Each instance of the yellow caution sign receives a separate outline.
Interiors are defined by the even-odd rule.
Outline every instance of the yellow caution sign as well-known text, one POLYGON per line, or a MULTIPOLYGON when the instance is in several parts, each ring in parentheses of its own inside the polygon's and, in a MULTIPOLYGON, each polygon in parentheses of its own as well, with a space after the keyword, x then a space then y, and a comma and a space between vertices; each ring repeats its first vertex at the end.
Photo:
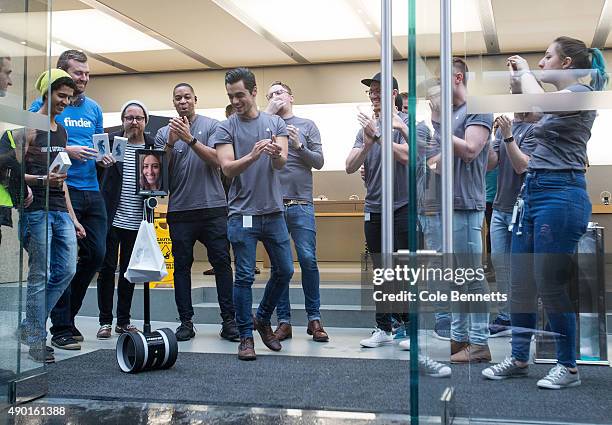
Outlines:
POLYGON ((165 218, 159 218, 154 220, 154 227, 156 232, 157 240, 163 255, 164 255, 166 268, 167 268, 168 274, 165 278, 158 282, 150 282, 150 287, 153 288, 159 286, 165 286, 174 287, 174 261, 172 253, 172 244, 169 233, 169 228, 165 218))

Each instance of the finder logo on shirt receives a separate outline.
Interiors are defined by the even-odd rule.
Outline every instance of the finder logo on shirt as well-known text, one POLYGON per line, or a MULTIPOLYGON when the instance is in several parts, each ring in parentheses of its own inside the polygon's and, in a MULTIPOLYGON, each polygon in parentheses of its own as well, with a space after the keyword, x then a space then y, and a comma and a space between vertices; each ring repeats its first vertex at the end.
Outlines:
POLYGON ((80 118, 78 120, 72 119, 69 117, 65 117, 63 122, 65 127, 76 127, 89 128, 93 127, 93 125, 91 121, 86 119, 80 118))

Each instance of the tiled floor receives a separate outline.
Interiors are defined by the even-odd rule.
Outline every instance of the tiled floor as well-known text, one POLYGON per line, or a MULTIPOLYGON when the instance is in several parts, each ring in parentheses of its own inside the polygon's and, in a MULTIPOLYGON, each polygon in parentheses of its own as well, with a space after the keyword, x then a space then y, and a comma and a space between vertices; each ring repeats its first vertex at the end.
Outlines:
MULTIPOLYGON (((326 343, 316 343, 307 335, 305 327, 294 327, 292 339, 282 342, 283 350, 279 352, 272 352, 266 348, 258 337, 254 338, 258 355, 276 355, 353 358, 378 359, 401 359, 408 360, 410 352, 400 350, 396 342, 392 345, 375 348, 363 348, 359 345, 359 341, 368 336, 371 330, 359 328, 326 328, 330 336, 330 341, 326 343)), ((179 352, 223 353, 236 354, 237 350, 237 344, 221 339, 218 335, 221 326, 196 324, 197 333, 195 338, 189 341, 179 343, 179 352)), ((86 317, 77 317, 77 326, 85 337, 81 350, 75 351, 55 349, 55 356, 57 361, 99 349, 115 349, 117 338, 116 334, 109 340, 96 340, 95 335, 99 326, 96 318, 86 317)), ((449 343, 432 337, 430 332, 422 331, 420 335, 420 344, 424 344, 425 348, 421 347, 421 351, 440 361, 447 361, 449 354, 449 343)), ((501 361, 509 351, 509 338, 492 338, 490 344, 494 361, 501 361)), ((152 322, 152 329, 166 328, 175 329, 178 323, 160 322, 152 322)), ((135 325, 142 329, 142 321, 133 321, 135 325)))

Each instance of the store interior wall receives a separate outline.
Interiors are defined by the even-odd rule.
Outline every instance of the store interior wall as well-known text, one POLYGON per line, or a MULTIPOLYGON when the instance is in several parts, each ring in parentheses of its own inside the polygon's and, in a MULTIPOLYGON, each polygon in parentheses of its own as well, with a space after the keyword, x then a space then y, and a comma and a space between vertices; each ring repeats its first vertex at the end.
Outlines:
MULTIPOLYGON (((125 100, 136 98, 141 100, 152 110, 172 109, 171 96, 172 89, 177 82, 187 82, 193 85, 198 96, 197 108, 222 108, 228 103, 223 81, 225 70, 150 73, 146 74, 93 76, 88 87, 88 95, 99 102, 105 112, 116 111, 125 100)), ((357 62, 352 63, 281 66, 253 68, 259 87, 265 89, 275 80, 284 81, 292 87, 296 104, 320 104, 358 102, 367 102, 367 98, 360 80, 371 76, 379 70, 379 62, 357 62)), ((505 71, 505 55, 491 56, 475 56, 467 58, 472 74, 469 83, 470 95, 479 95, 507 93, 507 82, 502 79, 483 78, 483 71, 505 71)), ((329 199, 343 200, 354 194, 363 199, 365 191, 358 174, 348 176, 342 171, 323 171, 314 173, 314 196, 323 194, 329 199)), ((588 172, 589 192, 593 204, 599 204, 601 190, 612 190, 612 165, 591 166, 588 172)), ((422 80, 436 74, 438 67, 438 58, 419 59, 417 80, 422 80)), ((397 61, 394 65, 394 73, 402 91, 407 89, 407 61, 397 61)), ((541 57, 540 53, 524 55, 534 68, 541 57)), ((260 107, 264 106, 265 98, 260 88, 258 99, 260 107)), ((612 52, 606 52, 607 63, 612 67, 612 52)), ((335 142, 324 139, 323 145, 335 142)))

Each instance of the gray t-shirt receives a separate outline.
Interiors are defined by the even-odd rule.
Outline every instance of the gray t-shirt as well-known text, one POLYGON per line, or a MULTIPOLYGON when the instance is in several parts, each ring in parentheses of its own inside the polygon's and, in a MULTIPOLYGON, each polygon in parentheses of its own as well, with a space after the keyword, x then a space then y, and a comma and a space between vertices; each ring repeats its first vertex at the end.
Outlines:
MULTIPOLYGON (((367 154, 364 162, 366 193, 364 211, 371 213, 381 213, 382 209, 382 148, 380 143, 374 143, 367 154)), ((394 177, 394 192, 393 196, 394 204, 394 211, 408 204, 409 200, 408 195, 408 165, 404 165, 395 160, 394 177)), ((423 123, 417 124, 417 140, 427 140, 429 133, 429 128, 423 123)), ((363 133, 363 129, 359 129, 353 148, 362 148, 364 143, 363 133)), ((407 143, 399 130, 393 130, 393 143, 403 144, 407 143)), ((409 116, 401 112, 398 113, 407 126, 409 125, 409 116)))
MULTIPOLYGON (((591 136, 591 131, 597 112, 593 110, 584 110, 580 111, 546 114, 534 128, 534 135, 536 139, 536 145, 528 165, 528 170, 553 170, 557 171, 566 170, 585 170, 588 162, 587 157, 587 143, 591 136)), ((565 89, 573 92, 589 92, 593 90, 589 85, 576 84, 565 89)))
POLYGON ((434 129, 434 138, 429 132, 427 139, 419 143, 419 152, 417 174, 418 213, 423 214, 439 212, 441 207, 441 184, 440 175, 427 165, 427 161, 432 157, 440 153, 440 143, 434 139, 439 136, 439 123, 432 122, 434 129))
MULTIPOLYGON (((229 215, 261 215, 284 211, 282 192, 280 181, 280 170, 273 169, 271 157, 263 152, 258 160, 253 163, 243 172, 233 179, 228 196, 229 215)), ((270 139, 272 134, 278 136, 287 136, 287 131, 285 123, 280 117, 260 111, 256 118, 249 120, 242 119, 236 114, 231 115, 229 119, 220 123, 213 138, 214 145, 229 144, 233 145, 235 160, 239 159, 250 153, 257 142, 264 139, 270 139)))
MULTIPOLYGON (((174 146, 171 160, 169 164, 169 187, 170 191, 168 211, 173 212, 186 211, 220 207, 226 206, 227 204, 218 168, 212 167, 198 156, 188 144, 189 141, 178 140, 174 146)), ((190 127, 190 132, 198 141, 206 146, 212 147, 212 137, 215 132, 219 122, 214 119, 200 115, 196 115, 194 120, 190 127)), ((169 126, 165 126, 158 130, 155 140, 155 148, 163 148, 168 136, 169 126)))
POLYGON ((289 148, 287 162, 284 168, 280 170, 280 179, 283 191, 283 199, 294 199, 312 202, 313 198, 312 191, 312 168, 321 169, 324 163, 321 141, 321 137, 318 129, 314 122, 308 119, 294 116, 284 120, 286 125, 293 125, 299 129, 299 139, 303 146, 302 150, 298 151, 290 145, 289 148))
MULTIPOLYGON (((494 141, 492 145, 493 150, 498 154, 498 161, 499 173, 497 179, 497 191, 495 199, 493 203, 493 208, 503 212, 511 213, 521 188, 524 178, 524 173, 519 175, 515 172, 507 152, 507 145, 503 140, 502 130, 498 130, 494 141)), ((536 142, 533 133, 535 123, 514 121, 512 124, 512 133, 514 139, 522 153, 526 155, 531 155, 535 147, 536 142)))
MULTIPOLYGON (((474 210, 481 211, 485 210, 486 205, 485 192, 485 177, 488 159, 489 142, 471 163, 467 163, 456 154, 454 158, 453 182, 454 200, 453 202, 455 210, 474 210)), ((475 125, 479 125, 484 127, 491 131, 493 124, 493 114, 467 114, 467 105, 465 104, 453 108, 452 124, 453 126, 453 135, 464 140, 466 129, 470 126, 475 125)), ((434 123, 434 141, 439 147, 433 151, 439 152, 440 146, 440 124, 434 123)))

